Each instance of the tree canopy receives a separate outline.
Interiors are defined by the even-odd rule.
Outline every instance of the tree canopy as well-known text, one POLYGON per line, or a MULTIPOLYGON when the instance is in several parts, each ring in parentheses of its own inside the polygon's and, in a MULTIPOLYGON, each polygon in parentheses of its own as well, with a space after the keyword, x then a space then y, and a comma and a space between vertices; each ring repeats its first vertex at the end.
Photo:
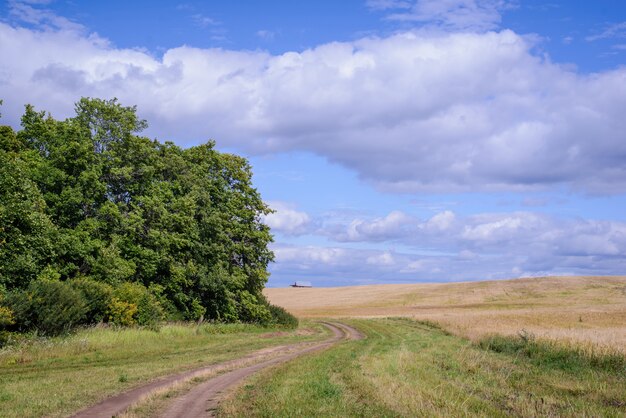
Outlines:
MULTIPOLYGON (((71 283, 95 282, 109 287, 121 304, 132 286, 146 290, 170 318, 195 320, 203 317, 226 321, 261 321, 271 314, 261 292, 269 276, 267 267, 274 257, 268 246, 272 239, 269 229, 262 221, 262 215, 271 212, 253 185, 251 167, 243 157, 216 151, 213 142, 184 149, 170 142, 163 143, 138 135, 148 124, 137 116, 136 108, 122 106, 118 101, 83 98, 75 105, 75 117, 57 121, 46 113, 27 106, 18 132, 7 126, 0 126, 0 293, 46 288, 32 284, 43 279, 71 283)), ((116 308, 109 303, 108 314, 112 319, 116 308)))

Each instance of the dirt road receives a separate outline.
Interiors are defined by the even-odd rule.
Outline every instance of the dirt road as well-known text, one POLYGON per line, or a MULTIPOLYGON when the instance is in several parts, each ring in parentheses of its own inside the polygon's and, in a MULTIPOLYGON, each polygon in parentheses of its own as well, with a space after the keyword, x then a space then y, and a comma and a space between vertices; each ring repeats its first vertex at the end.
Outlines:
POLYGON ((228 371, 203 382, 192 388, 189 392, 173 401, 170 406, 161 416, 169 418, 178 417, 187 417, 191 418, 212 416, 222 393, 252 374, 264 368, 286 362, 304 354, 328 348, 342 339, 360 339, 364 337, 358 330, 341 323, 324 323, 333 333, 333 337, 325 341, 314 343, 303 343, 279 346, 260 350, 241 358, 170 376, 107 399, 93 406, 78 412, 72 418, 107 418, 115 416, 125 411, 131 406, 154 392, 163 390, 196 377, 228 371))

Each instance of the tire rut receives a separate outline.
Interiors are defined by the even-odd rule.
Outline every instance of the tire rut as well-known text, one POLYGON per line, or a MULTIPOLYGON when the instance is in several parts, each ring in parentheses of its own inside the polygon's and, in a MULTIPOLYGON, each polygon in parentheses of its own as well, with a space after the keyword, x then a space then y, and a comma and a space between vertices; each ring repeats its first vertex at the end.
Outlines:
POLYGON ((165 412, 158 417, 163 418, 191 418, 215 416, 215 411, 225 391, 238 384, 243 380, 256 372, 268 367, 284 363, 305 354, 325 349, 344 339, 356 340, 364 338, 363 334, 351 327, 341 323, 322 323, 333 331, 333 338, 309 347, 246 367, 234 370, 211 379, 198 385, 186 394, 176 399, 165 412))
POLYGON ((72 418, 104 418, 115 417, 153 393, 165 390, 198 377, 206 376, 208 374, 222 373, 195 386, 188 392, 172 402, 169 407, 161 416, 169 418, 174 417, 201 417, 212 416, 222 393, 226 390, 252 374, 264 368, 286 362, 304 354, 328 348, 342 339, 351 339, 355 340, 364 338, 363 334, 351 327, 341 323, 322 322, 334 333, 331 338, 321 342, 308 342, 277 346, 259 350, 240 358, 165 377, 123 393, 108 398, 73 415, 72 418))

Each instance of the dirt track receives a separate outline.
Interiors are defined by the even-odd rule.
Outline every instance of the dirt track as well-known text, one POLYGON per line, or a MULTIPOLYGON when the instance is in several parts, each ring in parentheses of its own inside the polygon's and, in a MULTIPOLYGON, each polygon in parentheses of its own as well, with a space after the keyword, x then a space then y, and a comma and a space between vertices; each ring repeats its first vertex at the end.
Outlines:
POLYGON ((187 393, 173 401, 168 408, 159 416, 168 418, 179 417, 187 417, 191 418, 212 416, 223 391, 235 385, 252 374, 264 368, 286 362, 304 354, 327 348, 343 339, 360 339, 364 337, 358 330, 341 323, 324 323, 333 333, 333 337, 322 342, 293 344, 263 349, 241 358, 170 376, 107 399, 74 415, 74 418, 98 417, 107 418, 118 415, 153 392, 163 390, 196 377, 228 370, 227 372, 211 378, 195 386, 187 393))

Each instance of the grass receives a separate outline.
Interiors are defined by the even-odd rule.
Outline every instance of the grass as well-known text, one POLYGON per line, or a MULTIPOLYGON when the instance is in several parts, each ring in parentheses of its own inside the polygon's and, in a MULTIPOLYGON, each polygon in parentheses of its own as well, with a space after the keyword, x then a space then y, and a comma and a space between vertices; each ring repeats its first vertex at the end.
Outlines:
POLYGON ((543 339, 551 339, 576 344, 591 345, 607 351, 619 350, 626 354, 626 277, 555 277, 459 283, 357 286, 350 287, 298 289, 286 288, 266 289, 266 294, 271 303, 282 306, 300 317, 377 317, 400 316, 436 322, 455 334, 477 341, 492 333, 514 336, 524 329, 543 339))
POLYGON ((158 377, 242 356, 257 349, 282 344, 319 339, 321 330, 313 326, 294 331, 286 331, 241 324, 224 325, 220 324, 173 324, 164 326, 159 332, 141 329, 92 328, 82 330, 71 336, 46 339, 30 339, 0 350, 0 409, 2 417, 14 417, 65 416, 95 402, 158 377))
POLYGON ((525 357, 538 366, 572 371, 593 370, 626 375, 626 355, 616 351, 599 350, 592 346, 574 345, 552 340, 537 340, 534 335, 522 332, 518 337, 495 335, 486 337, 479 341, 478 345, 482 348, 496 352, 525 357))
MULTIPOLYGON (((269 301, 305 318, 344 317, 368 335, 367 340, 344 342, 333 348, 263 372, 252 378, 221 405, 219 414, 226 416, 626 416, 626 277, 561 277, 488 282, 410 285, 384 285, 321 289, 265 289, 269 301)), ((95 328, 83 330, 67 338, 34 339, 0 350, 0 409, 2 417, 43 416, 65 416, 111 395, 161 376, 243 356, 262 347, 324 338, 322 328, 306 322, 294 333, 245 325, 167 325, 159 332, 136 329, 95 328)), ((209 376, 205 376, 154 395, 126 415, 132 417, 154 416, 173 398, 209 376)))
POLYGON ((400 416, 524 416, 598 416, 617 417, 626 415, 626 375, 622 363, 602 358, 602 353, 595 357, 526 336, 475 343, 448 333, 437 326, 405 318, 388 319, 358 319, 347 321, 368 335, 366 340, 347 342, 318 354, 298 359, 271 371, 262 372, 230 395, 220 408, 220 416, 304 417, 323 416, 395 417, 400 416))

